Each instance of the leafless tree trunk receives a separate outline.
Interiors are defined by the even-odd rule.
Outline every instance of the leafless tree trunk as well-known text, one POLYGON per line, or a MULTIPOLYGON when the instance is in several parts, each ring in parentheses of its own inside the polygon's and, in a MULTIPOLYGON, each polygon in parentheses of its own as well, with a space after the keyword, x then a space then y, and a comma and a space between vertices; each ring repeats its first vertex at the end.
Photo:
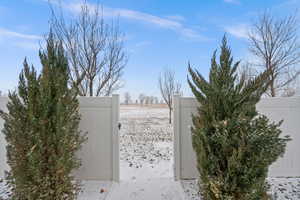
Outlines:
POLYGON ((140 94, 139 97, 140 105, 143 105, 146 97, 145 96, 144 94, 140 94))
POLYGON ((252 64, 248 62, 244 63, 241 63, 240 67, 238 69, 238 76, 240 80, 243 77, 244 80, 248 81, 253 79, 257 76, 258 72, 252 64))
MULTIPOLYGON (((297 89, 299 86, 299 78, 298 76, 295 80, 295 81, 290 82, 283 87, 281 92, 281 96, 284 97, 290 97, 296 95, 297 89)), ((293 74, 294 73, 292 73, 287 73, 286 75, 288 80, 293 74)))
POLYGON ((289 88, 284 89, 283 94, 280 96, 285 97, 290 97, 295 95, 296 93, 296 89, 292 88, 289 87, 289 88))
POLYGON ((180 94, 181 92, 181 84, 175 80, 175 72, 168 69, 165 69, 163 73, 159 76, 158 81, 160 91, 164 101, 167 105, 169 109, 169 122, 171 125, 172 121, 172 117, 173 103, 173 95, 176 94, 180 94))
POLYGON ((145 103, 146 105, 150 104, 150 98, 151 97, 147 96, 145 98, 145 103))
POLYGON ((254 23, 252 29, 249 33, 250 50, 254 55, 260 59, 263 70, 268 70, 270 73, 269 77, 270 79, 270 87, 268 93, 268 95, 273 97, 279 94, 276 94, 290 83, 294 81, 300 73, 300 71, 295 69, 295 65, 300 63, 300 44, 298 38, 298 32, 299 24, 294 14, 285 18, 280 19, 276 19, 271 15, 266 12, 261 16, 260 16, 256 23, 254 23))
POLYGON ((131 101, 131 97, 129 93, 130 92, 126 92, 124 95, 124 101, 127 106, 131 101))
POLYGON ((154 104, 155 98, 154 96, 150 96, 150 104, 154 104))
POLYGON ((77 17, 67 22, 62 13, 57 14, 53 5, 52 10, 51 29, 58 39, 62 41, 66 51, 70 67, 69 71, 71 78, 71 84, 77 88, 80 95, 83 96, 107 96, 112 94, 116 90, 122 87, 121 79, 125 65, 127 64, 127 57, 124 48, 123 40, 124 40, 123 34, 120 32, 118 23, 106 24, 99 6, 91 6, 84 0, 80 12, 77 17))

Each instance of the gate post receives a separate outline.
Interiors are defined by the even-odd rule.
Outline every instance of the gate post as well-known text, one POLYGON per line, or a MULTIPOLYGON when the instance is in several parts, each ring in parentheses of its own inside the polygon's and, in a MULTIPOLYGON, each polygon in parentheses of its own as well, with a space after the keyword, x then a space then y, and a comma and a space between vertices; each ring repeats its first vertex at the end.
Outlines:
POLYGON ((112 167, 113 167, 112 176, 113 181, 114 181, 118 182, 120 178, 120 174, 119 155, 119 131, 118 127, 119 119, 119 106, 120 108, 119 99, 119 95, 117 94, 113 94, 112 97, 112 105, 111 103, 112 109, 111 107, 112 115, 112 121, 111 119, 112 125, 112 167))
POLYGON ((180 174, 181 168, 181 152, 180 147, 181 149, 180 134, 180 122, 181 124, 180 117, 180 109, 181 111, 180 104, 180 95, 174 95, 173 98, 173 121, 174 142, 174 176, 175 180, 179 180, 181 178, 180 174))
MULTIPOLYGON (((4 179, 5 177, 5 171, 8 170, 9 170, 9 165, 7 164, 6 149, 7 143, 4 134, 1 132, 4 127, 4 121, 1 117, 0 120, 0 156, 0 179, 4 179)), ((0 109, 4 111, 4 112, 8 112, 7 108, 7 104, 9 100, 9 98, 7 97, 0 97, 0 109)))

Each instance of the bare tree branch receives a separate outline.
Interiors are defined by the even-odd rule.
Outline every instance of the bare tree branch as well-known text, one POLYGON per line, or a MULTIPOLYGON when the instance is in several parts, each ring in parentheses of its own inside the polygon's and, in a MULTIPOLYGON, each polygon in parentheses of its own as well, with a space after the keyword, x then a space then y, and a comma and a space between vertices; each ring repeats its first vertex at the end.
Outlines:
POLYGON ((256 70, 254 65, 248 62, 244 63, 241 63, 240 67, 238 69, 238 75, 239 79, 244 79, 244 81, 246 81, 253 80, 257 75, 258 74, 259 74, 257 70, 256 70))
POLYGON ((260 59, 263 70, 268 70, 270 73, 270 79, 271 83, 267 94, 273 97, 276 96, 278 91, 279 91, 287 85, 295 80, 300 73, 299 69, 296 71, 294 66, 300 63, 300 43, 298 37, 298 30, 299 24, 296 18, 296 15, 291 15, 285 18, 280 19, 276 19, 271 15, 266 12, 260 16, 256 23, 253 24, 253 27, 249 34, 250 50, 256 57, 260 59))
POLYGON ((146 96, 144 94, 140 94, 138 98, 139 98, 140 103, 142 106, 145 102, 146 96))
POLYGON ((176 94, 181 94, 181 85, 180 83, 175 81, 175 72, 168 69, 165 69, 163 73, 159 76, 158 81, 159 87, 162 97, 164 101, 167 105, 169 109, 169 121, 170 125, 172 121, 171 117, 171 115, 173 108, 173 95, 176 94))
POLYGON ((127 56, 124 49, 124 35, 120 32, 118 23, 113 23, 109 24, 105 23, 103 16, 103 10, 99 9, 99 5, 91 7, 86 1, 83 1, 79 15, 67 23, 62 13, 59 16, 52 7, 51 29, 58 39, 62 41, 67 53, 70 66, 69 73, 71 77, 71 85, 75 86, 78 90, 80 95, 85 96, 103 96, 111 95, 116 90, 123 86, 121 80, 124 68, 127 63, 127 56))
POLYGON ((125 92, 124 95, 124 102, 127 106, 128 105, 131 103, 131 97, 129 92, 125 92))

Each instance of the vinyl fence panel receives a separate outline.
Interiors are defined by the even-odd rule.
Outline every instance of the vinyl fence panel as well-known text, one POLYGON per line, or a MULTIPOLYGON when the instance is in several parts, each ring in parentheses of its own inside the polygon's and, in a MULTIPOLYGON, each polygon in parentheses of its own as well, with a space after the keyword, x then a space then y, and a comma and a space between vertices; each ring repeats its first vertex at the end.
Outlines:
MULTIPOLYGON (((79 97, 81 119, 79 127, 83 134, 87 134, 87 141, 83 144, 82 148, 78 153, 79 158, 81 159, 82 165, 78 170, 74 171, 75 177, 81 180, 110 180, 119 181, 119 156, 118 127, 117 129, 119 118, 119 95, 114 95, 111 97, 79 97)), ((5 151, 6 142, 2 133, 0 136, 0 178, 3 178, 5 170, 9 169, 6 163, 6 149, 5 151)), ((0 97, 0 109, 6 110, 6 105, 8 100, 7 97, 0 97)), ((0 119, 0 127, 2 130, 4 120, 0 119)))
MULTIPOLYGON (((288 144, 283 158, 280 158, 269 168, 269 177, 300 177, 300 101, 300 97, 293 97, 285 98, 281 98, 265 98, 260 101, 257 106, 258 112, 266 115, 272 121, 279 122, 277 121, 284 120, 280 130, 284 131, 282 135, 290 135, 292 139, 288 144)), ((192 179, 198 177, 198 172, 196 166, 196 156, 192 147, 191 132, 192 120, 191 116, 193 113, 197 113, 197 108, 199 105, 195 98, 182 97, 178 96, 174 96, 174 136, 175 140, 174 144, 175 170, 175 179, 192 179)))

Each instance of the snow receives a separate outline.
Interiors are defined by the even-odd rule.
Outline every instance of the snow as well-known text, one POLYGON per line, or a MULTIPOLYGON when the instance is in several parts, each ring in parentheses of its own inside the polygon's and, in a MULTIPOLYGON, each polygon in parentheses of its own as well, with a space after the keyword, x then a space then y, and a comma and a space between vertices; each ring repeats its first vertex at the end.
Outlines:
MULTIPOLYGON (((111 190, 112 183, 109 181, 94 181, 90 180, 88 181, 82 181, 80 182, 81 186, 81 191, 78 196, 78 200, 105 200, 108 194, 111 190)), ((0 200, 4 200, 9 199, 10 192, 9 191, 6 186, 5 181, 0 180, 0 200)))
POLYGON ((107 200, 185 200, 184 193, 181 186, 179 182, 175 182, 172 178, 159 178, 161 179, 155 178, 157 179, 153 179, 134 181, 123 181, 113 187, 113 192, 109 194, 107 200))
POLYGON ((124 181, 139 179, 140 180, 160 178, 173 178, 173 127, 168 122, 168 108, 160 105, 155 107, 141 106, 121 106, 120 111, 120 121, 122 125, 120 132, 120 179, 124 181))
MULTIPOLYGON (((300 198, 300 178, 284 178, 280 177, 282 178, 268 178, 267 181, 270 186, 268 193, 272 195, 272 200, 299 200, 300 198)), ((182 186, 187 198, 187 200, 202 200, 199 196, 199 190, 197 182, 197 180, 182 180, 181 182, 182 186)))
POLYGON ((201 200, 200 195, 199 189, 198 182, 197 180, 181 180, 181 184, 183 189, 186 196, 186 199, 189 200, 201 200))
MULTIPOLYGON (((198 185, 196 180, 183 180, 179 182, 174 181, 173 150, 173 130, 172 125, 168 124, 168 111, 167 107, 161 105, 151 106, 120 106, 120 121, 122 125, 120 132, 120 183, 116 183, 101 181, 82 181, 82 191, 79 195, 78 200, 149 200, 200 200, 199 194, 198 185)), ((300 178, 269 178, 270 190, 274 197, 273 200, 293 200, 300 199, 300 178)), ((7 189, 4 181, 0 181, 0 199, 6 199, 8 196, 7 189)))
POLYGON ((8 198, 10 194, 9 190, 7 189, 6 182, 4 180, 0 179, 0 200, 4 199, 8 199, 8 198))
POLYGON ((81 183, 82 187, 82 191, 79 193, 78 200, 105 200, 107 196, 111 190, 112 183, 109 181, 96 181, 90 180, 88 181, 82 181, 81 183))
POLYGON ((300 178, 290 178, 286 177, 288 178, 269 178, 267 179, 270 186, 270 192, 273 194, 274 200, 293 200, 300 199, 300 178))
POLYGON ((168 109, 164 106, 160 105, 155 107, 142 106, 121 106, 120 111, 120 121, 122 125, 120 132, 120 183, 113 184, 113 192, 109 194, 107 200, 116 200, 120 199, 125 200, 184 200, 185 198, 180 182, 174 181, 173 170, 173 131, 172 126, 168 122, 168 109))

